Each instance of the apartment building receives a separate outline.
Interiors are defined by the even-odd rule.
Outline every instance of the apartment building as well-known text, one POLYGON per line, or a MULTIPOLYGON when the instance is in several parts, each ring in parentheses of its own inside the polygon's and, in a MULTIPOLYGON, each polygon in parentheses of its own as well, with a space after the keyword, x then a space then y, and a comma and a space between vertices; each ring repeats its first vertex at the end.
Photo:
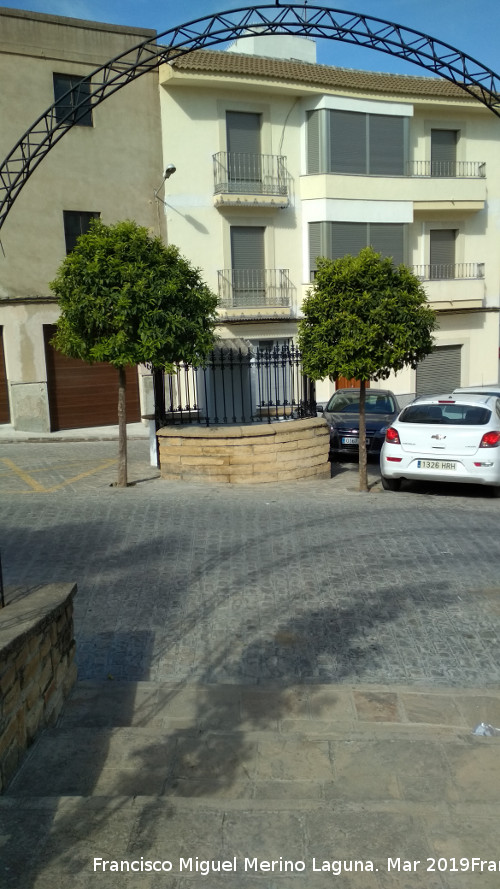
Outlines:
MULTIPOLYGON (((500 217, 499 119, 455 85, 441 79, 346 70, 315 64, 314 42, 300 37, 256 37, 240 39, 227 51, 196 51, 160 69, 160 83, 164 162, 176 162, 177 170, 164 197, 169 237, 203 268, 206 280, 221 296, 221 330, 225 336, 245 338, 257 343, 278 343, 295 338, 303 299, 313 279, 317 256, 336 258, 368 245, 415 269, 439 318, 435 351, 414 371, 409 368, 386 382, 398 393, 421 393, 498 380, 500 254, 497 246, 500 217)), ((318 399, 325 398, 333 386, 327 381, 317 387, 318 399)))
MULTIPOLYGON (((91 108, 48 154, 18 197, 1 232, 0 267, 0 422, 12 424, 16 429, 42 433, 57 429, 116 423, 116 371, 109 367, 68 360, 52 349, 50 342, 59 310, 49 287, 62 260, 95 215, 108 224, 129 217, 163 235, 163 219, 153 195, 163 176, 159 113, 158 72, 139 78, 95 108, 91 108)), ((23 134, 55 100, 64 115, 69 111, 63 95, 86 75, 121 52, 154 35, 154 31, 127 28, 2 8, 0 12, 0 156, 4 158, 23 134)), ((129 420, 140 420, 141 410, 136 368, 128 373, 129 420)))
MULTIPOLYGON (((229 50, 199 50, 138 79, 81 118, 39 166, 17 200, 1 233, 0 268, 0 421, 35 432, 116 422, 114 371, 65 359, 51 348, 50 339, 59 311, 48 287, 62 259, 95 214, 108 223, 131 217, 176 245, 198 268, 220 299, 220 337, 265 346, 294 342, 303 299, 314 278, 316 257, 356 253, 366 244, 414 268, 439 316, 435 351, 415 370, 407 369, 384 383, 400 394, 427 392, 498 380, 500 281, 500 211, 499 120, 479 102, 454 85, 440 79, 347 70, 316 64, 315 42, 298 36, 255 36, 238 40, 229 50), (163 170, 173 165, 176 172, 162 182, 163 170)), ((0 8, 0 74, 4 88, 0 94, 0 154, 5 155, 35 119, 55 100, 64 105, 64 92, 90 71, 155 32, 0 8)), ((147 411, 150 378, 130 370, 129 420, 147 411)), ((327 380, 317 386, 318 401, 326 398, 334 385, 327 380)))

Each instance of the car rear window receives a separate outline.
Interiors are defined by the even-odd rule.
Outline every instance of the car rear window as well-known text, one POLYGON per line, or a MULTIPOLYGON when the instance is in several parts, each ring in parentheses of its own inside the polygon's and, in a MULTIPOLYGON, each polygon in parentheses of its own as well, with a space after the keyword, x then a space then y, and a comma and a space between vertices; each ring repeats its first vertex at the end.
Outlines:
POLYGON ((472 426, 479 425, 486 425, 491 417, 491 411, 484 407, 453 403, 454 404, 420 404, 410 405, 400 414, 399 421, 407 423, 440 424, 472 426))
MULTIPOLYGON (((327 405, 326 410, 333 413, 359 413, 359 392, 354 390, 351 392, 339 392, 334 394, 327 405)), ((397 409, 394 398, 388 394, 381 394, 374 391, 365 395, 365 407, 366 413, 395 413, 397 409)))

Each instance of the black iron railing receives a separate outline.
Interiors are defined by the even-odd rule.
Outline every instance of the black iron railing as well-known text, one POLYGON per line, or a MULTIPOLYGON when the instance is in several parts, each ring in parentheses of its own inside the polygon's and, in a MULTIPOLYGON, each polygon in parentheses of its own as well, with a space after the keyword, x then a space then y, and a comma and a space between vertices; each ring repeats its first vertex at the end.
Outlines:
POLYGON ((288 269, 225 269, 218 271, 218 287, 219 299, 221 308, 241 308, 290 307, 291 303, 292 287, 288 269))
POLYGON ((214 181, 214 194, 240 194, 263 195, 286 197, 288 193, 286 166, 286 158, 279 155, 240 153, 222 151, 213 155, 214 181))
POLYGON ((197 368, 183 363, 176 364, 175 373, 163 375, 163 386, 157 374, 155 393, 157 429, 164 425, 194 423, 206 425, 243 424, 279 421, 316 416, 315 385, 302 371, 302 361, 299 349, 293 345, 270 349, 252 348, 242 340, 240 346, 230 347, 220 345, 212 351, 205 365, 197 368))

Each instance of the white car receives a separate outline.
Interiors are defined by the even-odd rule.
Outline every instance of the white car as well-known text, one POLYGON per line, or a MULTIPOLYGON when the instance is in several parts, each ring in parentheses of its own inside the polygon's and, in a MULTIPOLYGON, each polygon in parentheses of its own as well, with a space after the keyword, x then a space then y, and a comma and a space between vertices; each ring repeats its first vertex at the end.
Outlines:
POLYGON ((489 485, 496 496, 500 496, 500 396, 452 393, 438 396, 427 396, 418 398, 405 408, 387 430, 381 452, 381 466, 382 485, 387 490, 398 491, 402 479, 470 483, 489 485))

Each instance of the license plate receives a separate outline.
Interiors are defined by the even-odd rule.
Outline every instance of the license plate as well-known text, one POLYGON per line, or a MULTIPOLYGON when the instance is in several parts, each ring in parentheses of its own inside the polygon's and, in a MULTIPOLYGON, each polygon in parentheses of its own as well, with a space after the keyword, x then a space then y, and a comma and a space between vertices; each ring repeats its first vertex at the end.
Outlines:
MULTIPOLYGON (((359 445, 359 438, 357 437, 342 437, 341 442, 342 440, 342 444, 347 445, 359 445)), ((366 445, 368 446, 370 443, 370 439, 366 438, 366 445)))
POLYGON ((456 463, 451 461, 433 460, 418 460, 417 463, 418 468, 426 469, 447 470, 454 471, 456 468, 456 463))

